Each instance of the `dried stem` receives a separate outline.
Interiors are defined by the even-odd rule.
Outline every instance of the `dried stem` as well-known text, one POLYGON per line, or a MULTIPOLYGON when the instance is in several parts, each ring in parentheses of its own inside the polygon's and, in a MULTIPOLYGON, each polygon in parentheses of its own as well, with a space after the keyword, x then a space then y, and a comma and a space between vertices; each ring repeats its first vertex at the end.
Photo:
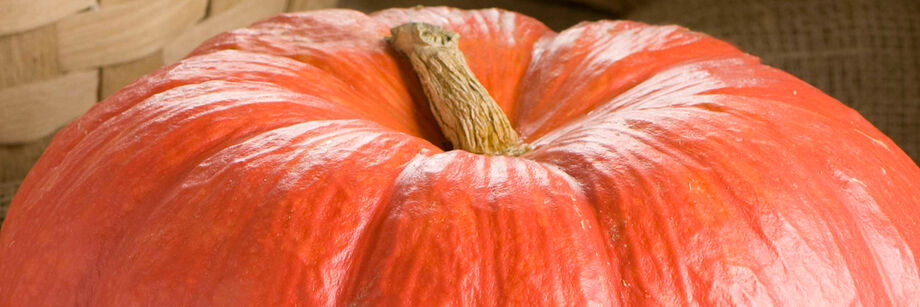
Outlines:
POLYGON ((457 46, 458 37, 456 33, 433 25, 422 23, 407 23, 391 29, 393 46, 407 56, 419 78, 433 113, 445 137, 452 142, 455 148, 479 154, 515 156, 526 152, 528 148, 513 129, 507 117, 470 70, 462 53, 457 46))

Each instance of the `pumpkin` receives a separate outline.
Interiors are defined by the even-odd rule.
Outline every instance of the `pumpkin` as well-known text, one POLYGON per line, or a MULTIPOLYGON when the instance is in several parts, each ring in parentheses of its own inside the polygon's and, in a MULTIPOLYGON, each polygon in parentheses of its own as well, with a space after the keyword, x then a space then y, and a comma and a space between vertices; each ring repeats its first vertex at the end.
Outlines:
POLYGON ((138 79, 59 132, 16 194, 0 238, 0 306, 255 305, 666 305, 911 305, 920 297, 920 216, 920 170, 903 151, 856 112, 791 75, 766 66, 723 41, 676 26, 653 26, 627 21, 585 22, 557 34, 532 18, 497 9, 467 11, 442 7, 387 10, 368 15, 348 10, 327 10, 283 15, 209 39, 184 60, 138 79))

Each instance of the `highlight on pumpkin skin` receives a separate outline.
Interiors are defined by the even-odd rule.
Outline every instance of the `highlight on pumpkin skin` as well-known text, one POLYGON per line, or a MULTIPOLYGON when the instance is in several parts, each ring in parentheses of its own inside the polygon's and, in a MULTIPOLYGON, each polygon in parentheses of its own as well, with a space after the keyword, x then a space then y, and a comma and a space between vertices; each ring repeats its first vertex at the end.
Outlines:
POLYGON ((428 23, 409 22, 391 29, 392 37, 386 40, 408 57, 414 70, 418 76, 432 112, 445 137, 452 143, 455 148, 479 154, 517 156, 529 151, 530 147, 523 143, 517 132, 512 128, 506 115, 471 71, 457 44, 460 36, 456 33, 428 23))

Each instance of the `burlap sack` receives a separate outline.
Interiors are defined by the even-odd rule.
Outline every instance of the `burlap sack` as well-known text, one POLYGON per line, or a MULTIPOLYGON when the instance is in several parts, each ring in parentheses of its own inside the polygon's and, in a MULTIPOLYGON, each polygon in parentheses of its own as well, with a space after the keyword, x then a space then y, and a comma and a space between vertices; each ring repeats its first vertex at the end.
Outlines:
POLYGON ((855 109, 896 142, 916 161, 920 161, 920 1, 912 0, 742 0, 658 0, 634 7, 624 18, 659 24, 679 24, 732 42, 742 50, 760 57, 764 63, 787 71, 810 83, 855 109))
POLYGON ((629 12, 637 6, 641 6, 648 2, 647 0, 569 0, 569 1, 582 4, 589 7, 607 11, 617 16, 621 16, 629 12))

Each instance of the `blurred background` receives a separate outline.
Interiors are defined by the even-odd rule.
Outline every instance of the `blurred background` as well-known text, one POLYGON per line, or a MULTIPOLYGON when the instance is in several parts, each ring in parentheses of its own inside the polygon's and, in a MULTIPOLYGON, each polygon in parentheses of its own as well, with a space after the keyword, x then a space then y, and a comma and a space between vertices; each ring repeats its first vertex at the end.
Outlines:
POLYGON ((465 8, 500 7, 533 16, 555 30, 562 30, 581 21, 604 19, 631 19, 656 24, 678 24, 731 42, 746 52, 759 56, 764 63, 790 72, 857 110, 897 143, 916 161, 920 161, 920 0, 651 0, 647 1, 631 0, 443 0, 437 1, 379 0, 0 0, 0 222, 19 184, 47 145, 55 131, 128 83, 161 66, 175 62, 205 39, 226 30, 238 28, 285 11, 297 11, 339 7, 369 12, 392 7, 444 5, 465 8))

